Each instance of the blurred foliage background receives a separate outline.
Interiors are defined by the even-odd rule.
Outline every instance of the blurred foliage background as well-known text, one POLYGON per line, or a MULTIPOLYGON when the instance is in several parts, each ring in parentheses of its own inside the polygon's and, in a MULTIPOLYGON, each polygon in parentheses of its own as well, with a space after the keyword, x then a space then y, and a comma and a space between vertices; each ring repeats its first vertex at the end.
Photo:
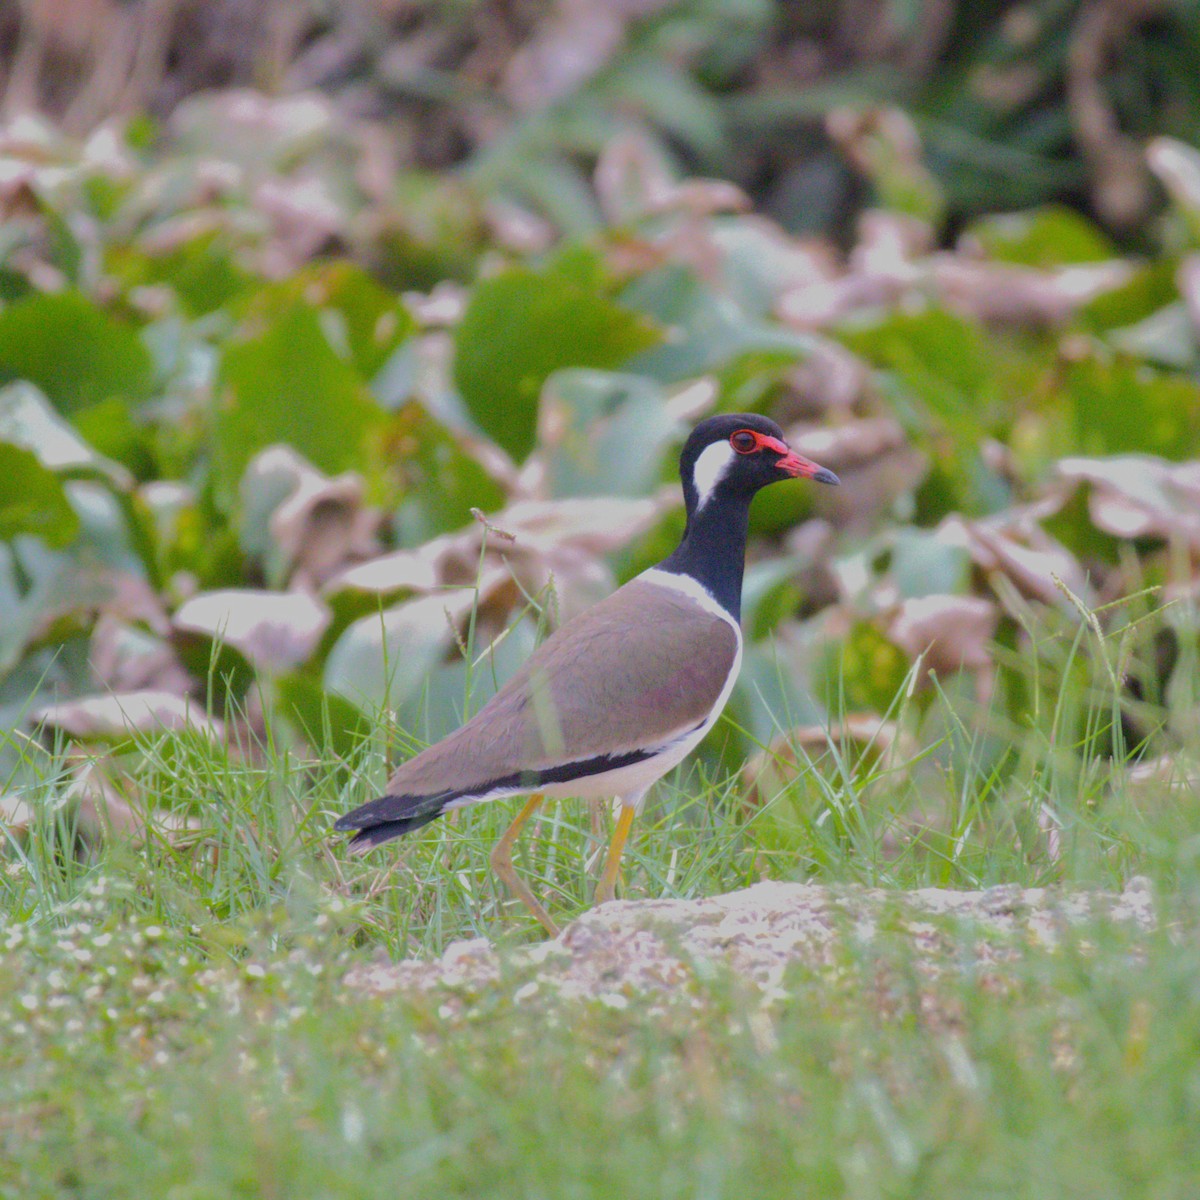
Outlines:
POLYGON ((859 0, 773 5, 761 0, 575 0, 301 3, 290 0, 29 0, 0 8, 0 716, 7 820, 22 823, 30 737, 83 748, 76 799, 100 796, 117 823, 140 772, 129 730, 188 725, 252 758, 276 716, 298 745, 345 757, 382 712, 394 746, 443 734, 515 669, 545 630, 668 552, 682 525, 674 457, 690 423, 715 409, 765 411, 799 449, 840 474, 840 491, 776 487, 756 502, 745 619, 750 642, 738 694, 706 754, 733 767, 764 746, 744 781, 753 796, 771 762, 825 738, 942 746, 940 693, 983 738, 984 781, 1006 771, 1031 715, 1057 705, 1056 735, 1156 767, 1194 739, 1200 404, 1200 5, 1190 0, 1035 0, 1024 4, 859 0), (1112 641, 1125 707, 1099 727, 1087 714, 1095 681, 1071 650, 1092 634, 1112 641))

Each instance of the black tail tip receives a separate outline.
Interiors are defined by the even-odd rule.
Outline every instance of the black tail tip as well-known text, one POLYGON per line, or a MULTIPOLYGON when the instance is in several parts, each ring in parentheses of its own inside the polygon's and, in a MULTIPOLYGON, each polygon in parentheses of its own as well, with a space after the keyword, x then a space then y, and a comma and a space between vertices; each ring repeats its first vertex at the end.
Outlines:
POLYGON ((363 819, 352 813, 340 819, 333 827, 333 831, 339 833, 349 832, 354 834, 347 845, 353 853, 361 854, 383 843, 413 832, 436 820, 441 812, 433 812, 412 817, 393 820, 379 820, 371 824, 362 824, 363 819))

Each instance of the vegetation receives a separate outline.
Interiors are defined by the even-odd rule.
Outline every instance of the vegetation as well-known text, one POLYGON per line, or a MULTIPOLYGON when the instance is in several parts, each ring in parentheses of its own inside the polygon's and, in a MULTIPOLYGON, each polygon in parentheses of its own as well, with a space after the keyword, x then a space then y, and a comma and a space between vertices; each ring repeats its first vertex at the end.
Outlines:
MULTIPOLYGON (((1195 33, 1184 6, 1144 6, 1101 94, 1129 137, 1107 158, 1071 155, 1063 122, 1088 114, 1088 48, 1122 33, 1049 3, 988 17, 991 39, 965 40, 959 6, 938 34, 946 77, 913 60, 886 94, 873 73, 822 70, 799 92, 766 88, 772 57, 836 40, 752 5, 673 5, 623 25, 603 61, 561 93, 490 125, 466 100, 430 106, 449 67, 426 71, 421 102, 387 82, 385 56, 353 60, 390 104, 379 123, 346 116, 350 81, 317 93, 200 92, 149 117, 87 123, 78 107, 0 127, 0 1196, 469 1194, 1194 1196, 1197 1182, 1200 817, 1196 804, 1200 185, 1193 72, 1173 70, 1195 33), (487 875, 487 850, 511 814, 499 803, 456 815, 361 860, 328 836, 335 816, 376 795, 392 760, 453 727, 513 672, 545 630, 668 552, 682 524, 675 460, 682 435, 707 411, 768 412, 800 450, 840 474, 840 490, 777 486, 756 500, 745 602, 746 663, 727 715, 695 757, 657 787, 625 855, 624 896, 692 899, 775 878, 884 889, 1046 887, 1050 907, 1078 889, 1150 888, 1155 929, 1090 918, 1053 943, 1014 935, 995 968, 969 921, 934 921, 943 970, 924 978, 903 920, 764 991, 714 965, 677 990, 557 997, 526 958, 492 981, 374 996, 346 981, 375 957, 428 960, 475 936, 514 951, 541 932, 487 875), (856 199, 797 234, 789 171, 824 161, 856 199), (451 173, 394 168, 387 138, 418 118, 424 146, 445 121, 465 148, 451 173), (967 102, 978 80, 1041 81, 999 117, 967 102), (824 133, 784 163, 770 146, 819 120, 824 133)), ((589 906, 606 817, 564 802, 532 823, 520 866, 561 921, 589 906)))

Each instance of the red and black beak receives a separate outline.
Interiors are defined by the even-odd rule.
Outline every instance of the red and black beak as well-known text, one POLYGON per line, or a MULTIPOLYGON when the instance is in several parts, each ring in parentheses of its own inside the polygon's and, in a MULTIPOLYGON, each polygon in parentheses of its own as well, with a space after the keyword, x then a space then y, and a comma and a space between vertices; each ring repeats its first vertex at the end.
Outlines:
POLYGON ((841 482, 833 472, 798 454, 783 442, 767 436, 760 436, 760 443, 782 455, 775 465, 778 469, 790 477, 804 477, 817 482, 836 486, 841 482))

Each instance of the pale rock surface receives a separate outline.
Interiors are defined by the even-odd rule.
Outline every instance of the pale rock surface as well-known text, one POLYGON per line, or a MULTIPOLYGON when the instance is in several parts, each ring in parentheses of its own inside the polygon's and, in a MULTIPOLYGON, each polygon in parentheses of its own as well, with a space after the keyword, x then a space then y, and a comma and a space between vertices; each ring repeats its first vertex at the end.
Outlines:
POLYGON ((514 996, 519 1002, 545 990, 566 998, 596 999, 620 1008, 629 994, 684 991, 724 968, 770 995, 782 995, 785 971, 797 967, 828 971, 846 956, 867 957, 875 944, 898 935, 911 943, 919 971, 933 980, 967 949, 975 965, 986 970, 1012 960, 1023 947, 1056 947, 1074 926, 1097 921, 1129 926, 1146 933, 1156 926, 1152 895, 1145 879, 1134 878, 1122 893, 1001 886, 972 892, 929 888, 909 892, 771 882, 709 899, 612 902, 582 915, 553 941, 500 954, 485 938, 454 943, 438 961, 373 964, 350 971, 347 986, 371 993, 475 990, 508 979, 523 981, 514 996))

